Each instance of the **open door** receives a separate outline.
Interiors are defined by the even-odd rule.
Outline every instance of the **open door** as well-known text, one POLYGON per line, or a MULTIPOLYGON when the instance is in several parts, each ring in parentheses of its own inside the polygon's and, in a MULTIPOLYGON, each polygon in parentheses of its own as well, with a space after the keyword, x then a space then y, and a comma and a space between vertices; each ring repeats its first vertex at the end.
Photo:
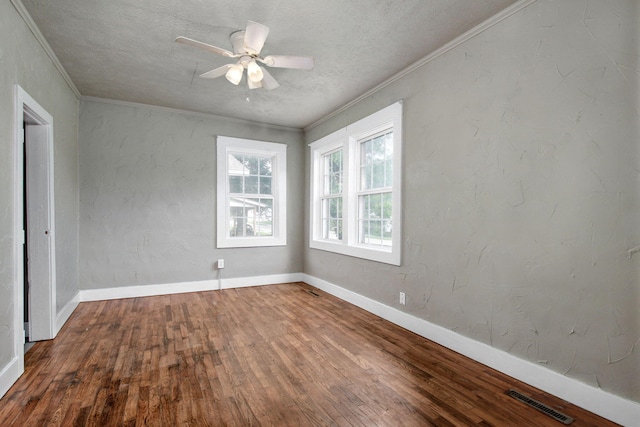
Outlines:
POLYGON ((52 207, 52 156, 50 140, 51 124, 38 123, 38 117, 34 117, 33 112, 27 109, 24 113, 25 125, 25 153, 26 183, 26 240, 27 244, 26 257, 27 281, 26 286, 28 298, 25 302, 28 306, 27 311, 29 317, 27 334, 30 342, 54 338, 56 313, 55 298, 55 270, 53 236, 52 207))

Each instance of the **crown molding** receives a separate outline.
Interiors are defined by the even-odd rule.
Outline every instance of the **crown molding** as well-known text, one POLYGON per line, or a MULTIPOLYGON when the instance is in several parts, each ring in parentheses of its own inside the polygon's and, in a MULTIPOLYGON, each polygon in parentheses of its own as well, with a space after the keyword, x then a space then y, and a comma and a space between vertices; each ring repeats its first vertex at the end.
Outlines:
POLYGON ((89 101, 138 108, 144 108, 164 112, 185 115, 193 117, 200 117, 210 119, 215 119, 245 125, 297 133, 301 133, 304 131, 300 128, 277 125, 231 117, 212 114, 179 109, 140 103, 105 98, 86 96, 82 96, 80 101, 89 101))
POLYGON ((53 64, 77 98, 81 98, 81 94, 60 62, 45 38, 24 6, 21 0, 10 0, 10 1, 18 13, 22 18, 33 35, 49 57, 53 64))
POLYGON ((428 55, 410 65, 373 88, 332 112, 318 120, 304 127, 304 131, 307 132, 350 108, 356 104, 378 92, 416 70, 434 60, 458 46, 475 37, 504 20, 536 2, 538 0, 519 0, 485 21, 454 39, 428 55))

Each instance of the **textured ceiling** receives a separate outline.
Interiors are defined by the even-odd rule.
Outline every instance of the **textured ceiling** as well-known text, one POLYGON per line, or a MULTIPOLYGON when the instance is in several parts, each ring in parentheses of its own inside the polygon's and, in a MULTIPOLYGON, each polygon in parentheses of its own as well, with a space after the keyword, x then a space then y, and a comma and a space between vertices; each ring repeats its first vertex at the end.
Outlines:
POLYGON ((298 128, 302 128, 320 119, 512 4, 514 0, 265 0, 258 1, 188 0, 21 0, 82 95, 161 106, 298 128), (316 64, 314 70, 269 69, 281 86, 273 91, 247 89, 244 81, 238 86, 232 86, 224 77, 212 80, 198 78, 199 74, 233 61, 215 54, 175 43, 176 36, 186 36, 230 50, 229 34, 245 27, 247 20, 258 21, 271 29, 262 53, 313 56, 316 64))

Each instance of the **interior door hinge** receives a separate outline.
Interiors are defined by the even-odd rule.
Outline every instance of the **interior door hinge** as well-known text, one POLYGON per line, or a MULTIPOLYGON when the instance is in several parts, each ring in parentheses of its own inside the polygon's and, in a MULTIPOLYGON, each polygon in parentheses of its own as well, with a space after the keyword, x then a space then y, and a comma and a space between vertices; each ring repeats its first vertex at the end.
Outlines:
POLYGON ((20 130, 21 134, 21 143, 24 144, 25 142, 25 133, 24 129, 22 129, 20 130))

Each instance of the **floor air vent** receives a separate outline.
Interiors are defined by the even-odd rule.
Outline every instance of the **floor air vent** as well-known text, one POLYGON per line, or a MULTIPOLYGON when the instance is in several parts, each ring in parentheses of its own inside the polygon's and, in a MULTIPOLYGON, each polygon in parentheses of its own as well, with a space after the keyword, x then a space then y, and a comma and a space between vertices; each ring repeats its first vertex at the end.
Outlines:
POLYGON ((312 290, 307 290, 307 294, 308 293, 313 296, 316 297, 317 297, 321 296, 312 290))
POLYGON ((544 413, 558 421, 566 425, 571 424, 574 420, 570 417, 552 408, 529 397, 511 388, 506 394, 518 400, 539 411, 544 413))

